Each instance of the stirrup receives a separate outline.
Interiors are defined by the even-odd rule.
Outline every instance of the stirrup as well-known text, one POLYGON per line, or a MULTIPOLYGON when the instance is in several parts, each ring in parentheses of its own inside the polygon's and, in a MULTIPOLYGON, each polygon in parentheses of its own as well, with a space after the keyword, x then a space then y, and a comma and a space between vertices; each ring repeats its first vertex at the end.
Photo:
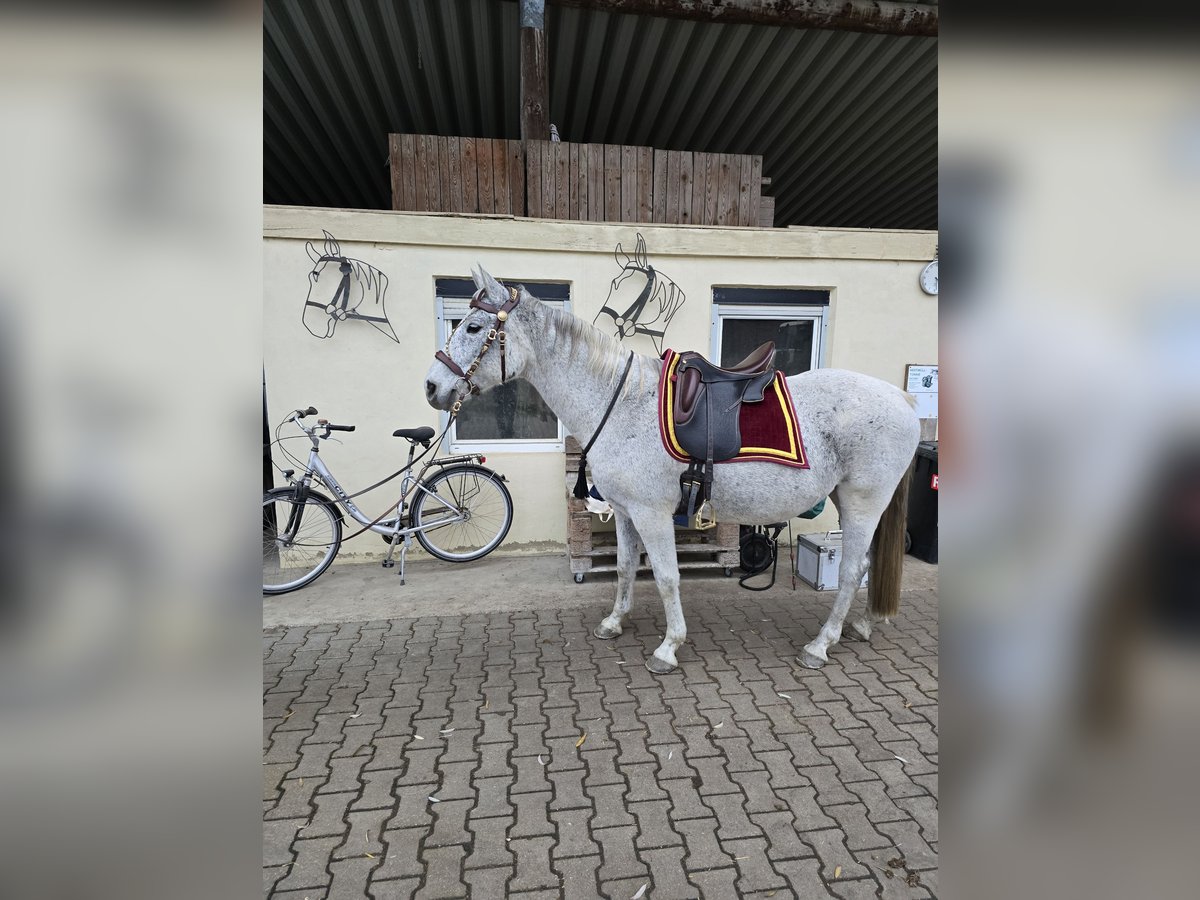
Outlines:
POLYGON ((706 499, 697 511, 695 517, 695 528, 698 530, 707 530, 714 527, 718 524, 710 501, 706 499))

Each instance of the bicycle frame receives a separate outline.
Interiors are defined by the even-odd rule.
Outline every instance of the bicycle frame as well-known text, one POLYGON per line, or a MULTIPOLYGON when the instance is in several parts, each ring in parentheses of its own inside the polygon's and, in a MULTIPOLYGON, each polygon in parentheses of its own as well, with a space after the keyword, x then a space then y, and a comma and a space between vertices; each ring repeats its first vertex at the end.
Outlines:
POLYGON ((432 468, 472 462, 478 458, 474 455, 461 455, 449 457, 436 457, 424 464, 417 475, 411 474, 413 450, 410 450, 409 461, 402 471, 405 473, 401 483, 401 496, 396 507, 397 517, 377 524, 359 509, 321 458, 318 450, 315 446, 311 451, 303 480, 306 488, 315 474, 333 494, 335 501, 358 523, 381 535, 404 537, 419 531, 428 531, 464 520, 460 511, 446 502, 438 495, 425 489, 423 482, 425 474, 432 468), (405 524, 405 514, 416 491, 422 492, 453 514, 432 524, 418 527, 405 524))

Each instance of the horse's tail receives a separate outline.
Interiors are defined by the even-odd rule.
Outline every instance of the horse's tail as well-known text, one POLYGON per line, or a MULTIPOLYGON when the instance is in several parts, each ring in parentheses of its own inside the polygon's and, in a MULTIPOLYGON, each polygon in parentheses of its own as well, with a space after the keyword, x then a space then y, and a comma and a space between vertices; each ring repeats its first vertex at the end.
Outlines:
POLYGON ((907 502, 914 466, 910 465, 897 486, 889 503, 881 517, 874 536, 868 585, 869 612, 875 617, 884 618, 895 616, 899 610, 901 580, 907 519, 907 502))

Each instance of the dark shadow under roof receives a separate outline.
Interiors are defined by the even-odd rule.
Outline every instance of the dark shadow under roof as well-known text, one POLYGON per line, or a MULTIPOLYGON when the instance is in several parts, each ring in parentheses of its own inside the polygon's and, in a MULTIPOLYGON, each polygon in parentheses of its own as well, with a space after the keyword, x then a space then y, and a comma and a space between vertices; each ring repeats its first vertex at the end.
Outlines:
MULTIPOLYGON (((761 154, 770 184, 763 192, 776 198, 775 225, 937 229, 937 39, 640 17, 549 6, 547 18, 552 120, 564 140, 642 145, 665 149, 761 154)), ((264 4, 264 202, 354 208, 391 208, 386 137, 391 132, 519 138, 518 4, 499 0, 318 0, 302 3, 268 0, 264 4)))

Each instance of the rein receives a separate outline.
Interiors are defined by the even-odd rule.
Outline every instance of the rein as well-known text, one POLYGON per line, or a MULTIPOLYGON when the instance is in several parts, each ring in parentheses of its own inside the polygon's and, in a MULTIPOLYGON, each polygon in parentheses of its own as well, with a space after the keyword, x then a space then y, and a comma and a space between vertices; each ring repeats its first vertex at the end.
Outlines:
MULTIPOLYGON (((501 384, 506 383, 506 361, 505 350, 506 342, 505 325, 510 313, 518 304, 520 299, 518 289, 508 286, 509 297, 502 305, 495 305, 485 301, 486 289, 479 289, 471 300, 470 307, 482 310, 496 317, 479 352, 465 371, 451 358, 447 352, 454 333, 450 335, 443 350, 436 352, 435 357, 466 383, 469 394, 479 394, 481 389, 470 380, 481 363, 482 359, 494 342, 499 342, 500 352, 501 384)), ((462 399, 455 401, 451 411, 455 415, 461 410, 462 399)))
POLYGON ((582 451, 579 464, 576 484, 572 494, 578 499, 583 499, 587 497, 588 493, 585 471, 587 460, 587 454, 602 431, 614 407, 629 373, 635 354, 631 351, 628 357, 622 374, 606 410, 595 432, 582 451))

